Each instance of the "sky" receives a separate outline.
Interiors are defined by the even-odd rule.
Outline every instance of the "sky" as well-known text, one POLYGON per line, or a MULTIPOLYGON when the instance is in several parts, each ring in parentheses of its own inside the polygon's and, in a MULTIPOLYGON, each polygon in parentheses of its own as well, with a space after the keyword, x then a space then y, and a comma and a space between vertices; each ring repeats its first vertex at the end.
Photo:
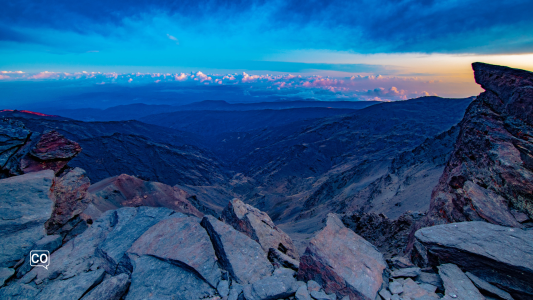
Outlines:
MULTIPOLYGON (((90 0, 14 0, 3 3, 0 18, 0 85, 10 93, 0 93, 0 104, 10 106, 35 100, 41 86, 28 84, 17 92, 18 82, 51 81, 65 81, 97 91, 105 84, 128 85, 142 84, 161 91, 157 83, 174 84, 177 91, 186 86, 194 86, 196 90, 209 85, 240 86, 239 93, 251 95, 258 91, 321 100, 399 100, 426 95, 437 95, 445 97, 466 97, 478 94, 481 90, 473 81, 471 63, 477 61, 510 66, 533 71, 533 0, 503 1, 452 0, 444 1, 418 0, 355 0, 350 1, 332 0, 235 1, 219 0, 208 1, 90 0)), ((61 95, 58 87, 48 98, 61 95)))

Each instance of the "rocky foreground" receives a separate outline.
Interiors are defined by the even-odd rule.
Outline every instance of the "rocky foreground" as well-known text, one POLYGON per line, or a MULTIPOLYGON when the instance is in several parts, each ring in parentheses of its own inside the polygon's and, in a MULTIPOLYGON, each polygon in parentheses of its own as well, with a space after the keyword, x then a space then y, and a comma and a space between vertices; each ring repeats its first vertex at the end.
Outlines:
POLYGON ((374 300, 379 299, 533 299, 533 231, 531 226, 533 201, 532 151, 533 73, 482 64, 474 64, 476 79, 486 90, 470 106, 462 122, 455 147, 439 183, 433 191, 429 213, 409 213, 396 220, 375 214, 345 215, 328 214, 321 229, 308 242, 305 252, 300 255, 290 237, 274 224, 267 214, 237 199, 232 200, 217 217, 183 189, 126 175, 111 177, 91 185, 83 169, 68 167, 68 161, 82 151, 78 144, 53 131, 36 134, 9 120, 2 120, 0 131, 0 155, 4 179, 0 180, 0 299, 297 299, 301 300, 354 299, 374 300), (48 268, 30 266, 31 250, 48 250, 51 254, 48 268))

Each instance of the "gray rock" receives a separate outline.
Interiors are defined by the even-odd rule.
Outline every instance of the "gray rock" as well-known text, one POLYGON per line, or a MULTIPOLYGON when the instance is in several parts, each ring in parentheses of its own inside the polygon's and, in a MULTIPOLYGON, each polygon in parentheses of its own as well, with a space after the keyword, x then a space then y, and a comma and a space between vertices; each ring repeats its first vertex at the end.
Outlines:
POLYGON ((293 269, 293 270, 298 271, 299 265, 299 261, 294 259, 291 257, 274 248, 270 248, 268 252, 268 258, 274 266, 278 268, 281 267, 293 269))
POLYGON ((379 294, 383 300, 390 300, 392 296, 392 294, 388 291, 385 289, 381 289, 383 290, 380 290, 379 294))
POLYGON ((392 294, 399 294, 403 292, 403 286, 400 282, 396 281, 394 281, 389 284, 389 290, 390 290, 392 294))
POLYGON ((452 298, 474 300, 479 299, 481 300, 485 299, 479 291, 472 283, 468 278, 456 265, 452 264, 445 264, 438 267, 440 276, 441 276, 445 290, 445 295, 452 297, 452 298))
MULTIPOLYGON (((47 250, 52 253, 62 245, 62 239, 60 235, 47 235, 35 243, 35 244, 31 250, 47 250)), ((20 278, 32 269, 32 267, 29 262, 30 260, 30 255, 31 251, 22 260, 17 263, 18 267, 16 274, 16 278, 20 278)))
POLYGON ((218 294, 222 297, 225 297, 229 295, 229 281, 225 280, 221 280, 218 284, 217 286, 217 290, 218 294))
POLYGON ((398 294, 394 294, 391 296, 391 300, 401 300, 400 296, 398 294))
POLYGON ((35 299, 38 300, 61 299, 79 299, 89 290, 97 285, 103 280, 105 273, 103 269, 97 269, 99 270, 78 274, 70 278, 62 280, 56 280, 52 281, 44 287, 35 299))
POLYGON ((492 285, 471 273, 467 272, 466 271, 466 275, 479 290, 483 291, 490 296, 507 300, 511 300, 513 299, 510 294, 492 285))
POLYGON ((404 268, 409 268, 414 266, 412 262, 407 258, 403 256, 396 256, 390 259, 391 268, 392 267, 399 269, 404 268))
POLYGON ((335 300, 336 298, 335 294, 329 295, 321 291, 312 291, 310 294, 313 299, 320 300, 335 300))
POLYGON ((4 285, 5 281, 9 279, 15 272, 15 270, 10 268, 0 268, 0 287, 2 287, 4 285))
POLYGON ((36 241, 40 240, 45 235, 44 224, 50 217, 52 212, 53 202, 50 197, 50 190, 54 176, 54 172, 50 170, 42 171, 0 180, 0 267, 12 267, 29 253, 36 241))
POLYGON ((0 289, 0 299, 6 299, 29 300, 35 300, 36 295, 41 291, 29 285, 16 282, 0 289))
POLYGON ((294 279, 295 272, 289 269, 281 268, 275 270, 271 276, 261 279, 245 287, 244 292, 245 299, 249 300, 258 299, 276 299, 285 298, 294 295, 299 287, 295 278, 294 279))
POLYGON ((381 253, 371 244, 344 226, 340 219, 334 214, 328 214, 326 225, 311 241, 300 261, 298 279, 305 281, 314 280, 321 283, 326 293, 334 293, 339 297, 348 296, 352 298, 375 299, 383 283, 383 272, 386 267, 386 263, 381 253))
POLYGON ((307 283, 308 291, 310 292, 314 291, 318 291, 322 290, 322 288, 317 282, 313 280, 309 280, 307 283))
POLYGON ((131 282, 128 274, 119 274, 119 275, 112 277, 107 278, 101 283, 93 289, 86 295, 81 300, 98 300, 102 299, 111 300, 120 300, 122 296, 126 293, 129 287, 131 282))
POLYGON ((218 220, 212 216, 205 216, 202 220, 201 224, 208 232, 216 254, 222 267, 229 272, 233 279, 242 284, 248 284, 271 275, 273 268, 266 255, 259 244, 234 228, 218 220))
POLYGON ((0 168, 4 168, 4 167, 9 159, 15 153, 25 144, 27 139, 32 132, 25 128, 24 129, 24 125, 20 123, 6 121, 2 120, 0 123, 0 168))
POLYGON ((299 259, 298 251, 289 236, 276 226, 267 214, 235 198, 231 201, 221 214, 221 220, 232 226, 237 230, 245 234, 260 244, 264 251, 268 252, 271 247, 281 251, 294 259, 299 259))
POLYGON ((439 299, 440 298, 433 293, 434 292, 429 292, 415 283, 411 278, 409 278, 404 281, 403 286, 403 291, 400 296, 403 298, 407 298, 415 299, 423 297, 435 299, 439 299))
POLYGON ((233 282, 229 292, 228 299, 229 300, 237 300, 241 294, 243 290, 243 286, 239 284, 233 282))
POLYGON ((180 213, 175 213, 150 228, 138 238, 128 251, 128 253, 133 253, 139 256, 148 255, 156 257, 162 260, 166 260, 178 265, 182 265, 197 272, 198 275, 209 283, 215 289, 221 279, 221 272, 218 266, 216 256, 208 234, 200 224, 200 219, 196 217, 188 217, 180 213))
POLYGON ((434 261, 447 262, 457 264, 463 269, 492 284, 505 288, 509 293, 525 294, 533 298, 533 285, 530 284, 533 277, 533 231, 514 228, 505 227, 484 222, 462 222, 435 226, 420 229, 415 234, 416 239, 422 243, 428 250, 434 261))
POLYGON ((303 285, 298 288, 295 294, 295 298, 298 300, 311 300, 311 297, 307 288, 307 286, 303 285))
MULTIPOLYGON (((126 300, 147 299, 172 299, 173 296, 177 299, 199 299, 213 296, 217 293, 210 285, 191 271, 181 267, 150 256, 142 256, 137 258, 132 258, 133 269, 129 291, 125 298, 126 300)), ((134 257, 134 254, 129 255, 134 257)))
POLYGON ((420 283, 419 286, 420 287, 429 292, 430 293, 435 293, 435 292, 437 289, 437 287, 433 285, 425 283, 420 283))
POLYGON ((391 276, 395 278, 398 277, 412 277, 412 278, 416 277, 421 274, 421 269, 417 267, 412 267, 410 268, 405 268, 393 271, 391 274, 391 276))
POLYGON ((432 285, 443 290, 442 280, 438 274, 431 273, 425 272, 421 272, 420 275, 415 278, 415 281, 419 283, 424 283, 432 285))

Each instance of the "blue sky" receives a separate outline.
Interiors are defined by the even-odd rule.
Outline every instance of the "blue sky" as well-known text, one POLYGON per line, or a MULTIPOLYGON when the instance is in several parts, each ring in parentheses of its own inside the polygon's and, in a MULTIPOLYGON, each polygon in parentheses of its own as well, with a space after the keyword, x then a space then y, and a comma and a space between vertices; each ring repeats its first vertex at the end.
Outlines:
MULTIPOLYGON (((26 73, 51 72, 143 72, 224 74, 245 73, 255 75, 273 74, 277 75, 296 74, 306 76, 317 75, 341 78, 357 75, 417 78, 440 82, 440 87, 428 90, 430 94, 449 95, 469 95, 479 90, 471 78, 470 62, 483 61, 533 70, 533 1, 432 1, 428 0, 416 1, 328 1, 324 0, 246 1, 215 1, 81 0, 15 0, 5 2, 0 13, 0 70, 4 71, 0 79, 7 80, 14 78, 5 72, 22 71, 26 73)), ((367 91, 378 88, 391 89, 393 85, 366 85, 367 91)), ((412 86, 412 92, 423 93, 424 87, 412 86)))

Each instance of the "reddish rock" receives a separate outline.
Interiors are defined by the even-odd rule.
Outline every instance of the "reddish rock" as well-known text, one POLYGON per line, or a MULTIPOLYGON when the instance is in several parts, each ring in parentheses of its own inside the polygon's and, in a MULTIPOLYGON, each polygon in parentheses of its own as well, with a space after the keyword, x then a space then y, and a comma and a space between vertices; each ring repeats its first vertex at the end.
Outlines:
POLYGON ((223 211, 221 214, 221 220, 258 242, 267 254, 270 248, 275 248, 295 259, 299 258, 297 250, 289 236, 277 227, 266 213, 259 210, 250 205, 244 203, 238 199, 233 199, 223 211))
POLYGON ((51 190, 54 203, 54 208, 50 219, 44 224, 48 234, 55 234, 59 229, 85 210, 89 203, 89 199, 86 197, 87 191, 90 185, 90 181, 83 169, 79 168, 72 169, 61 177, 55 177, 51 190))
POLYGON ((533 91, 533 73, 510 68, 479 63, 474 63, 473 67, 476 81, 486 90, 477 97, 468 108, 460 125, 460 132, 453 152, 437 185, 433 190, 428 214, 412 231, 408 251, 413 247, 413 234, 418 228, 440 224, 467 221, 484 221, 502 226, 521 227, 528 226, 533 218, 533 91))
POLYGON ((313 280, 319 283, 324 289, 326 293, 334 293, 341 298, 347 296, 351 299, 357 299, 374 300, 383 283, 383 272, 386 268, 386 263, 381 253, 371 244, 344 226, 340 219, 335 214, 328 214, 326 227, 313 238, 300 260, 300 266, 297 279, 305 281, 313 280))
POLYGON ((24 156, 20 162, 20 168, 24 174, 48 169, 54 170, 56 174, 66 166, 68 162, 80 153, 82 149, 79 144, 66 138, 56 131, 49 131, 40 136, 39 140, 37 142, 31 149, 28 154, 24 156))
POLYGON ((188 199, 190 196, 186 191, 157 182, 145 181, 130 175, 123 174, 118 176, 112 177, 101 181, 90 186, 88 192, 91 199, 91 204, 84 213, 84 218, 89 218, 93 219, 98 218, 101 213, 105 211, 122 207, 136 207, 140 206, 163 207, 169 208, 175 211, 192 215, 203 218, 203 214, 194 207, 188 199))

